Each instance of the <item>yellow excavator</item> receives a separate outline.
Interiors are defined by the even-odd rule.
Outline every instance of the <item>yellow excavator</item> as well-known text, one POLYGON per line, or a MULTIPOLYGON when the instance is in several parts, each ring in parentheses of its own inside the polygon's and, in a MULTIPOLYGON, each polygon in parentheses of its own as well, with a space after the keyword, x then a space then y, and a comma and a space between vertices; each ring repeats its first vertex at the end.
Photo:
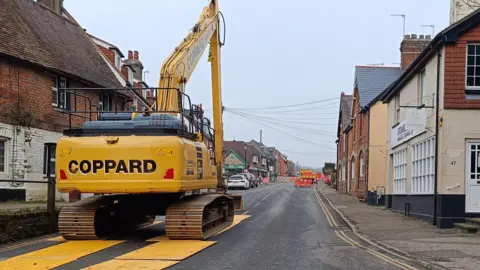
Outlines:
MULTIPOLYGON (((97 112, 95 119, 83 123, 81 128, 65 130, 64 135, 57 143, 56 154, 57 188, 59 192, 69 192, 94 193, 95 195, 62 208, 58 220, 59 232, 66 240, 103 239, 126 230, 135 229, 152 223, 156 216, 165 216, 165 229, 168 239, 191 239, 204 240, 232 224, 235 210, 242 208, 242 196, 227 194, 223 177, 223 133, 221 91, 220 14, 218 0, 211 0, 209 6, 205 7, 198 21, 189 33, 162 65, 159 86, 156 90, 156 101, 150 109, 142 112, 97 112), (185 91, 185 86, 209 43, 209 60, 211 64, 214 130, 210 126, 210 121, 204 117, 201 106, 192 105, 185 91)), ((116 91, 121 89, 101 89, 105 91, 116 91)))

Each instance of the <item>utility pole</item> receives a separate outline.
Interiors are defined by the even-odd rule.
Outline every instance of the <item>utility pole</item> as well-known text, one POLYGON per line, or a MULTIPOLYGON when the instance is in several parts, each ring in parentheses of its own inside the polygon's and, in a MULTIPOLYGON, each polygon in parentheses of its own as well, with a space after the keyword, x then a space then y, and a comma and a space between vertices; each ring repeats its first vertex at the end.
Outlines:
POLYGON ((403 19, 403 34, 402 39, 405 36, 406 32, 406 15, 404 14, 392 14, 389 16, 396 17, 402 17, 403 19))

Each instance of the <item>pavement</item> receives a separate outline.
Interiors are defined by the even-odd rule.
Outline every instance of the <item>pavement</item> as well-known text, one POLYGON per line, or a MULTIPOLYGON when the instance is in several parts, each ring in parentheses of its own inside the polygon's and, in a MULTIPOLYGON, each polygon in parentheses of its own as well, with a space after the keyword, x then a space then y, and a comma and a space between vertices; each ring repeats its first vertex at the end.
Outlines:
POLYGON ((311 188, 296 188, 290 183, 275 183, 244 191, 235 191, 244 193, 244 212, 236 216, 243 218, 235 226, 205 241, 172 241, 162 238, 165 232, 161 217, 154 226, 147 227, 132 234, 101 241, 62 241, 59 236, 0 248, 0 269, 172 269, 400 269, 423 269, 422 267, 408 263, 400 258, 383 253, 381 249, 369 244, 356 236, 327 203, 311 188))
POLYGON ((351 196, 336 191, 322 183, 316 187, 333 206, 357 234, 371 241, 380 247, 387 249, 418 263, 426 268, 437 269, 479 269, 480 261, 480 234, 466 234, 454 229, 441 229, 423 221, 408 217, 381 207, 370 206, 351 196))

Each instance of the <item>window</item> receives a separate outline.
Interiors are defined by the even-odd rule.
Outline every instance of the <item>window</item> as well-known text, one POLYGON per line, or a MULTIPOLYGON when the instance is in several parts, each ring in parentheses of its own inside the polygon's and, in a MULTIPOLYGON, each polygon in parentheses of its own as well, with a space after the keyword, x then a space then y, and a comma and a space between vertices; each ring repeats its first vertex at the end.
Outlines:
POLYGON ((344 164, 343 168, 342 177, 342 182, 345 182, 346 180, 346 170, 347 164, 344 164))
POLYGON ((400 94, 396 95, 394 99, 395 113, 395 124, 398 124, 400 121, 400 95, 398 95, 400 94))
POLYGON ((418 104, 419 106, 423 105, 424 90, 425 78, 425 69, 424 69, 420 72, 419 76, 418 85, 418 104))
POLYGON ((433 194, 434 186, 434 174, 435 152, 434 153, 435 145, 435 138, 431 138, 424 141, 414 145, 412 147, 412 193, 423 194, 433 194))
POLYGON ((351 171, 350 169, 351 181, 350 190, 353 189, 355 182, 355 161, 354 157, 352 157, 351 164, 351 171))
POLYGON ((407 149, 403 149, 393 154, 393 193, 396 194, 406 194, 407 182, 407 149))
POLYGON ((253 156, 253 161, 254 163, 258 163, 258 156, 253 155, 255 156, 253 156))
POLYGON ((133 72, 129 67, 128 70, 128 81, 133 84, 133 72))
POLYGON ((467 89, 479 89, 480 91, 480 45, 478 44, 468 44, 467 47, 467 62, 466 81, 466 85, 467 89))
POLYGON ((4 139, 0 138, 0 173, 7 173, 7 153, 8 141, 4 139))
POLYGON ((55 157, 56 157, 55 153, 56 149, 56 144, 54 143, 46 143, 48 144, 44 144, 44 150, 43 169, 43 173, 44 177, 47 177, 47 173, 50 172, 50 176, 48 177, 55 177, 55 167, 56 161, 55 157))
POLYGON ((100 92, 100 98, 99 102, 100 108, 102 111, 113 111, 113 103, 112 94, 104 92, 100 92))
POLYGON ((117 53, 119 52, 115 52, 115 65, 120 71, 121 67, 121 58, 119 54, 117 53))
POLYGON ((52 79, 52 106, 62 109, 70 109, 70 93, 66 92, 64 88, 67 88, 67 82, 65 78, 64 77, 54 76, 52 79))
POLYGON ((360 179, 362 179, 364 175, 364 161, 363 152, 360 152, 359 159, 359 173, 360 179))
POLYGON ((266 158, 262 158, 262 165, 267 165, 267 161, 266 158))
POLYGON ((360 114, 359 121, 359 136, 361 139, 362 135, 363 121, 363 119, 362 114, 361 116, 360 114))
POLYGON ((343 152, 345 152, 346 148, 346 134, 343 134, 343 152))

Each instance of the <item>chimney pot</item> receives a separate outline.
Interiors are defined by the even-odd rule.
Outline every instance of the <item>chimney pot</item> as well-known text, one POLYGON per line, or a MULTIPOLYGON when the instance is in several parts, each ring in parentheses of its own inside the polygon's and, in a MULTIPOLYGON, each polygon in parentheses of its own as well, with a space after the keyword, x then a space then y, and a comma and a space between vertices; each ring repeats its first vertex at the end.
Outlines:
POLYGON ((426 35, 425 38, 427 39, 431 39, 433 37, 430 35, 426 35))
POLYGON ((134 51, 134 60, 139 60, 139 52, 138 51, 134 51))
POLYGON ((411 34, 411 39, 417 39, 417 35, 415 34, 411 34))
POLYGON ((410 39, 410 35, 409 34, 405 34, 407 35, 404 35, 404 39, 410 39))
POLYGON ((133 53, 130 49, 128 52, 128 59, 131 60, 133 59, 133 53))
POLYGON ((419 39, 420 38, 421 39, 425 39, 425 36, 424 35, 420 35, 419 39))

